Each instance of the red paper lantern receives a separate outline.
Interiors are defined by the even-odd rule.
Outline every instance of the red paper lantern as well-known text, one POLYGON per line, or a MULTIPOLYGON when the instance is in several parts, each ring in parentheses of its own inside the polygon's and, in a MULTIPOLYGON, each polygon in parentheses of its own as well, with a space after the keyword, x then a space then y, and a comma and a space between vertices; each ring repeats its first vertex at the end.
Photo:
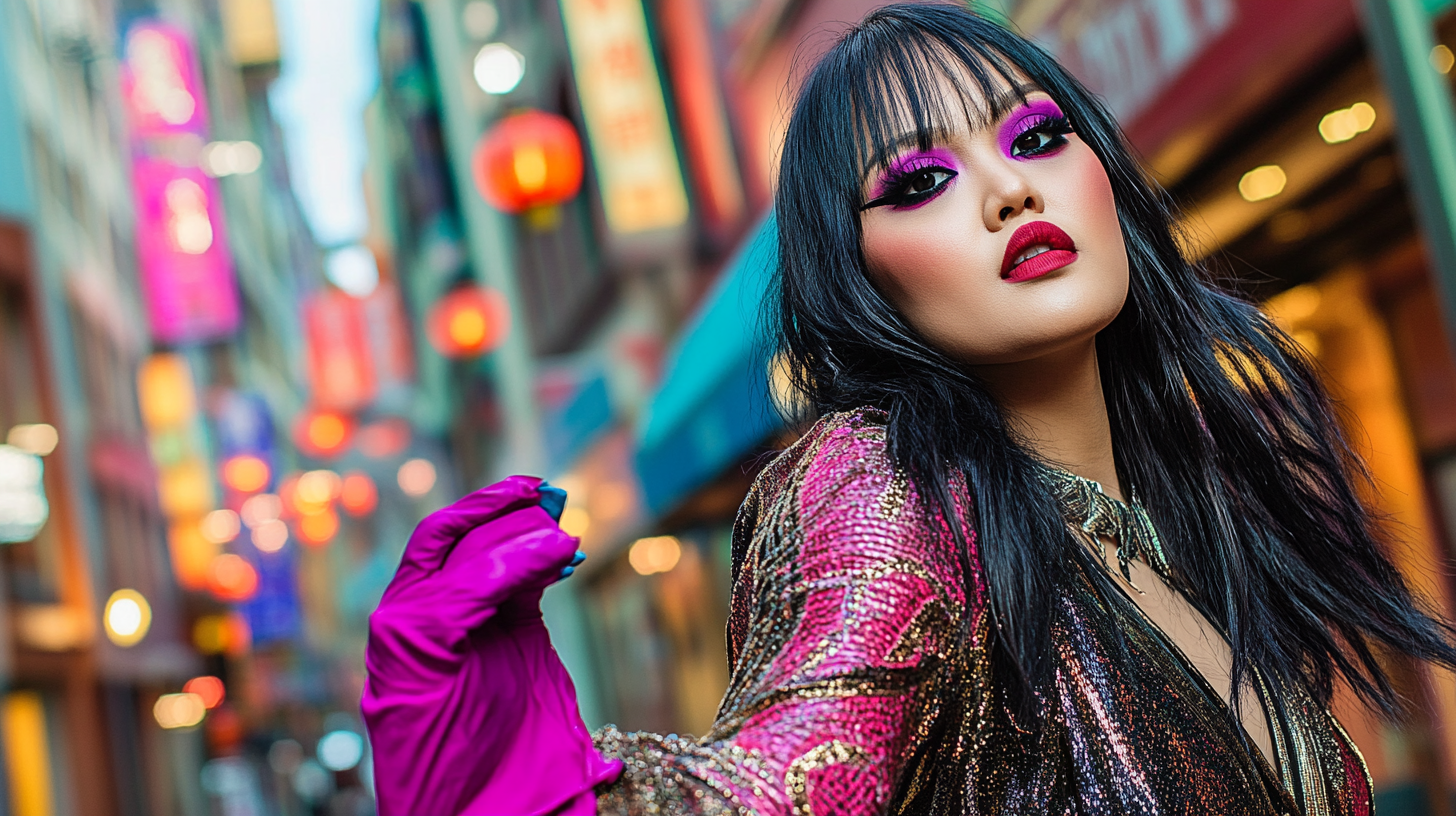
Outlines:
POLYGON ((568 200, 578 193, 583 177, 583 159, 580 141, 571 123, 562 116, 533 110, 512 114, 499 122, 477 143, 472 160, 473 173, 479 193, 491 205, 505 212, 515 214, 534 208, 551 206, 568 200))
POLYGON ((432 308, 428 316, 426 328, 430 342, 442 355, 452 358, 476 357, 495 348, 504 336, 508 327, 509 311, 502 296, 493 290, 481 287, 465 287, 446 294, 432 308))

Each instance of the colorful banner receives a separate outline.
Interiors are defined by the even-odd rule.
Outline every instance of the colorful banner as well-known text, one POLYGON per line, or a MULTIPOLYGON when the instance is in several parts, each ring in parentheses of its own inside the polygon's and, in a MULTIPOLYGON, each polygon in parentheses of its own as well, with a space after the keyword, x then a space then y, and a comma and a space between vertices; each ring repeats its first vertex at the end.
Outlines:
POLYGON ((133 136, 142 139, 190 134, 205 135, 209 126, 204 89, 190 34, 182 29, 157 21, 135 23, 126 33, 121 78, 133 136))
POLYGON ((304 331, 308 347, 308 371, 315 405, 328 409, 351 411, 366 407, 377 394, 377 384, 363 304, 359 299, 335 290, 325 290, 314 295, 305 302, 303 310, 304 331))
POLYGON ((688 215, 688 202, 643 10, 641 0, 560 0, 576 83, 589 138, 607 223, 612 232, 625 235, 671 229, 684 224, 688 215))
POLYGON ((197 168, 184 168, 162 159, 138 157, 133 166, 138 261, 152 334, 159 343, 174 344, 218 339, 234 333, 240 325, 240 306, 231 254, 226 241, 217 183, 197 168))

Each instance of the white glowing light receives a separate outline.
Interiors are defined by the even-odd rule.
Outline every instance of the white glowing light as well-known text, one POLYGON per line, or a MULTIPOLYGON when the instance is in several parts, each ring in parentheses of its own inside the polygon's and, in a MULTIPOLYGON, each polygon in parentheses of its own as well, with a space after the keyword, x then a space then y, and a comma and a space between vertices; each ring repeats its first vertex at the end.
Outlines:
POLYGON ((254 143, 246 141, 219 141, 208 144, 203 150, 201 158, 201 165, 204 172, 213 177, 221 177, 250 174, 258 170, 261 165, 263 157, 261 149, 254 143))
POLYGON ((164 194, 167 211, 167 221, 169 236, 174 247, 185 254, 202 255, 213 245, 214 235, 207 208, 208 202, 206 192, 194 181, 185 178, 172 181, 166 187, 164 194))
POLYGON ((366 297, 376 289, 379 281, 379 269, 374 255, 367 247, 357 244, 333 251, 325 258, 325 274, 333 284, 346 293, 356 297, 366 297))
POLYGON ((11 445, 0 445, 0 543, 16 543, 32 540, 48 519, 49 509, 44 490, 42 460, 36 454, 11 445))
POLYGON ((325 735, 317 744, 316 753, 319 763, 324 767, 333 771, 345 771, 353 768, 362 760, 364 745, 362 737, 351 730, 335 730, 325 735))
POLYGON ((499 95, 508 93, 517 87, 524 75, 524 56, 504 43, 497 42, 483 46, 476 55, 473 65, 473 75, 480 88, 488 94, 499 95))
POLYGON ((111 595, 103 612, 104 627, 109 639, 118 646, 127 647, 133 646, 144 638, 149 630, 152 616, 149 604, 143 595, 132 589, 119 589, 111 595))

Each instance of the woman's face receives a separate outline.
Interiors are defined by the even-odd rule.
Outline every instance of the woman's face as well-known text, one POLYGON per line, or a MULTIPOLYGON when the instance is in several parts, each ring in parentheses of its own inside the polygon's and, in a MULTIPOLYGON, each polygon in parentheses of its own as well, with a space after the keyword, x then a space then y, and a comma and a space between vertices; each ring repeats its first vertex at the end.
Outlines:
MULTIPOLYGON (((975 129, 966 123, 940 136, 930 150, 919 150, 912 133, 884 171, 874 170, 863 186, 863 248, 871 279, 915 329, 948 355, 972 365, 1016 363, 1086 342, 1115 318, 1124 304, 1128 287, 1128 261, 1109 179, 1098 157, 1070 128, 1058 107, 1046 93, 1033 89, 1002 118, 975 129)), ((943 93, 957 93, 947 81, 943 93)))

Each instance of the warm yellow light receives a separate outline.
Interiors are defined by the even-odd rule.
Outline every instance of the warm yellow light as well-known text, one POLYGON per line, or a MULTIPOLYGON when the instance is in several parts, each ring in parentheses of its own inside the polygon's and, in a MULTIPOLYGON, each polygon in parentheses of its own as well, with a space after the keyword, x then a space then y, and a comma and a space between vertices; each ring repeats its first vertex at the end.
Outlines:
POLYGON ((208 542, 215 544, 224 544, 231 541, 237 537, 241 531, 241 522, 237 513, 229 509, 218 509, 207 514, 203 519, 200 526, 201 533, 208 542))
POLYGON ((27 690, 11 692, 5 695, 0 727, 3 727, 5 760, 8 776, 10 811, 18 816, 48 816, 55 812, 51 785, 52 771, 50 760, 51 754, 44 702, 39 692, 27 690))
POLYGON ((103 617, 105 631, 112 642, 121 647, 130 647, 140 642, 146 635, 150 626, 152 614, 147 600, 137 591, 130 589, 119 589, 112 594, 105 607, 103 617))
POLYGON ((1281 193, 1287 184, 1287 177, 1283 169, 1277 165, 1264 165, 1247 172, 1241 179, 1238 186, 1241 195, 1246 201, 1254 202, 1274 197, 1281 193))
POLYGON ((201 458, 191 457, 161 470, 158 480, 158 496, 163 513, 170 518, 203 516, 214 508, 214 500, 208 466, 201 458))
POLYGON ((340 525, 338 515, 330 508, 326 508, 320 512, 303 515, 297 522, 299 536, 307 543, 316 545, 325 543, 332 539, 337 533, 340 525))
POLYGON ((488 325, 485 315, 479 309, 459 309, 450 316, 447 328, 447 332, 451 341, 463 348, 472 348, 481 344, 486 337, 488 325))
POLYGON ((9 430, 6 440, 7 444, 38 456, 45 456, 51 453, 58 443, 58 433, 53 426, 44 423, 16 425, 9 430))
POLYGON ((1430 54, 1430 60, 1433 67, 1439 72, 1443 74, 1448 74, 1456 64, 1456 57, 1451 48, 1443 44, 1438 44, 1432 50, 1430 54))
POLYGON ((1350 107, 1330 112, 1321 119, 1318 129, 1323 140, 1332 145, 1348 141, 1361 133, 1368 131, 1373 125, 1377 117, 1374 107, 1365 102, 1357 102, 1350 107))
POLYGON ((315 470, 304 473, 299 479, 295 489, 295 500, 300 510, 306 512, 308 507, 317 508, 326 505, 339 495, 342 481, 338 474, 329 470, 315 470))
POLYGON ((667 572, 673 569, 681 558, 681 546, 679 540, 672 536, 658 536, 640 539, 633 543, 628 553, 629 564, 640 575, 648 575, 667 572))
POLYGON ((591 524, 591 518, 588 512, 581 507, 569 506, 564 509, 559 520, 559 526, 561 530, 571 536, 578 537, 584 536, 591 524))
POLYGON ((268 464, 261 457, 245 454, 232 457, 224 463, 222 471, 223 482, 232 489, 242 493, 253 493, 267 487, 271 474, 268 464))
POLYGON ((189 590, 199 590, 205 588, 211 560, 220 552, 221 543, 210 540, 203 531, 201 522, 194 519, 182 519, 173 523, 168 529, 168 543, 174 575, 182 588, 189 590))
POLYGON ((138 396, 142 417, 147 427, 155 430, 180 426, 190 420, 196 413, 195 391, 190 369, 185 359, 178 354, 165 353, 153 355, 143 362, 138 374, 138 396))
POLYGON ((420 458, 407 461, 401 465, 397 473, 397 481, 401 490, 407 495, 413 497, 419 497, 428 493, 435 484, 437 476, 435 467, 430 461, 420 458))
POLYGON ((227 617, 221 615, 207 615, 198 618, 194 624, 192 635, 193 643, 200 653, 207 655, 219 654, 225 651, 229 644, 229 629, 227 617))
POLYGON ((201 696, 190 691, 172 694, 164 694, 159 697, 153 708, 154 717, 159 725, 165 729, 189 728, 197 725, 205 718, 206 706, 201 696))
POLYGON ((548 171, 546 154, 540 145, 530 144, 519 148, 513 152, 513 170, 522 193, 533 193, 543 189, 547 181, 548 171))

